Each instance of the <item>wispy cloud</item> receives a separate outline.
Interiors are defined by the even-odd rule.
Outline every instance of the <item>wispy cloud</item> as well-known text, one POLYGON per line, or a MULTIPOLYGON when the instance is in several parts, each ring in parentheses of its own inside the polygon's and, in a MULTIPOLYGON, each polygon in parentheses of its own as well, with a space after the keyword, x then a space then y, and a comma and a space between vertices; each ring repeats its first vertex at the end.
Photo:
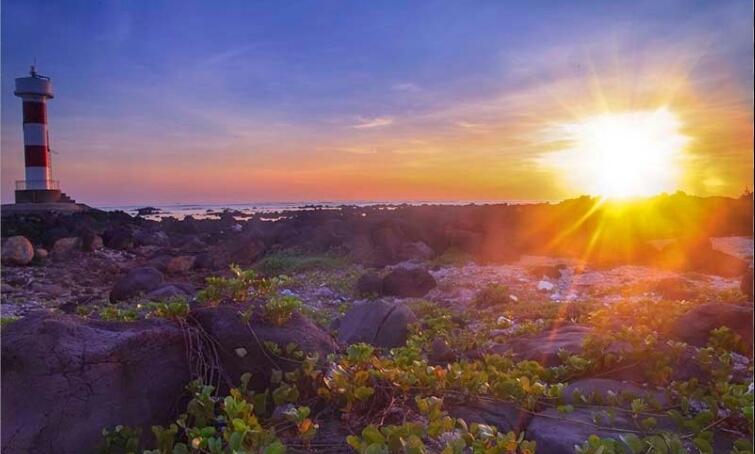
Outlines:
POLYGON ((391 86, 392 90, 402 92, 410 92, 414 93, 418 92, 422 90, 420 86, 414 83, 410 82, 404 82, 400 83, 397 83, 391 86))
POLYGON ((357 129, 368 129, 384 127, 394 124, 394 119, 391 117, 377 117, 371 118, 363 117, 359 117, 357 124, 352 125, 352 128, 357 129))

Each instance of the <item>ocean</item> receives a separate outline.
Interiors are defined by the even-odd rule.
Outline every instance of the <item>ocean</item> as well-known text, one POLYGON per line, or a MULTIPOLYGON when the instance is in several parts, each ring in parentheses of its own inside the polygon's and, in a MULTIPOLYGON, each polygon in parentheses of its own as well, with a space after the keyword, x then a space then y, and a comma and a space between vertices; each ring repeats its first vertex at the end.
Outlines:
POLYGON ((215 218, 224 211, 230 211, 237 218, 247 217, 259 213, 272 215, 284 211, 303 211, 319 209, 326 209, 335 210, 347 207, 383 206, 389 209, 402 205, 465 205, 474 204, 479 205, 502 204, 517 204, 540 203, 539 201, 504 200, 506 201, 412 201, 408 202, 398 201, 345 201, 281 202, 240 203, 232 204, 183 204, 147 205, 97 206, 97 208, 109 211, 123 211, 134 216, 138 214, 140 209, 148 207, 157 209, 154 213, 142 215, 147 219, 158 220, 168 217, 182 219, 188 216, 199 219, 215 218))

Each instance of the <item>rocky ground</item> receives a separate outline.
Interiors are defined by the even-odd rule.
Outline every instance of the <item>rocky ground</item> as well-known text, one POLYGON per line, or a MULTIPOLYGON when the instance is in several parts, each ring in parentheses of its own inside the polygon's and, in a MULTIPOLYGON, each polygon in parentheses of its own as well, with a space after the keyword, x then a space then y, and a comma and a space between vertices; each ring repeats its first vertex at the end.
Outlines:
MULTIPOLYGON (((238 385, 243 372, 253 372, 249 390, 271 389, 276 396, 258 416, 266 432, 295 451, 398 452, 389 440, 384 447, 361 431, 373 424, 390 439, 389 431, 419 430, 424 448, 434 453, 462 438, 470 451, 475 440, 491 449, 509 431, 520 433, 543 453, 578 452, 614 452, 613 439, 632 447, 621 435, 636 434, 643 448, 631 452, 664 452, 652 437, 663 435, 668 452, 730 452, 735 439, 751 437, 752 397, 752 237, 731 234, 748 230, 726 227, 703 237, 678 236, 670 240, 630 237, 631 247, 614 250, 606 238, 593 241, 603 251, 593 254, 573 253, 573 244, 545 250, 541 243, 511 231, 506 217, 472 215, 446 208, 279 213, 278 222, 220 212, 218 219, 150 220, 117 213, 18 215, 3 217, 2 286, 3 452, 83 452, 102 442, 101 430, 122 424, 143 428, 141 442, 150 445, 150 425, 173 422, 189 398, 183 388, 192 378, 214 385, 216 394, 238 385), (427 414, 417 400, 441 394, 444 415, 496 426, 502 434, 484 438, 479 427, 432 429, 440 413, 427 414), (575 388, 588 395, 634 395, 644 402, 579 400, 575 388), (369 362, 356 361, 349 346, 360 342, 377 348, 369 362), (354 399, 347 384, 359 379, 371 394, 354 399), (313 417, 280 415, 302 404, 313 410, 313 417), (293 372, 304 362, 296 378, 275 379, 276 369, 293 372), (320 426, 313 439, 301 431, 313 422, 320 426), (317 352, 320 359, 310 368, 302 355, 317 352), (651 427, 638 426, 641 415, 656 418, 651 427), (682 424, 673 425, 669 410, 681 411, 682 424), (62 430, 62 420, 76 424, 77 430, 62 430), (347 381, 336 386, 342 372, 347 381)), ((127 434, 112 433, 105 440, 118 448, 127 434)), ((530 452, 520 440, 501 452, 530 452)), ((253 452, 269 442, 257 440, 253 452)))

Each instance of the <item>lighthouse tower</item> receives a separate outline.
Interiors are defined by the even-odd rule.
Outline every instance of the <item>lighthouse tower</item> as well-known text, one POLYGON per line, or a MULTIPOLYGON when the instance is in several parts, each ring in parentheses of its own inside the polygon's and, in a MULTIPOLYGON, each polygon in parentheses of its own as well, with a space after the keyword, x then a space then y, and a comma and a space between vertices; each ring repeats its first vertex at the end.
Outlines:
POLYGON ((68 197, 61 193, 58 182, 52 179, 47 119, 47 100, 53 98, 52 84, 50 78, 37 73, 33 65, 29 76, 15 79, 15 89, 14 94, 23 99, 23 126, 25 169, 25 180, 16 181, 16 203, 65 202, 71 201, 68 197))

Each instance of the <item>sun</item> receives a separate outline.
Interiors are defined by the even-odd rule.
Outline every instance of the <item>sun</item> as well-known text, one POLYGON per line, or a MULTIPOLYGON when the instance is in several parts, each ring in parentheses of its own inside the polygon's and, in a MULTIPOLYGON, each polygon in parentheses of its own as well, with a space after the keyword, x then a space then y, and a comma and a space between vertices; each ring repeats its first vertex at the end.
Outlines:
POLYGON ((654 195, 663 192, 671 192, 677 189, 682 170, 681 165, 684 149, 689 140, 681 131, 682 124, 674 113, 665 107, 651 111, 639 111, 602 114, 574 122, 560 124, 549 130, 550 137, 564 146, 544 158, 547 164, 555 168, 574 189, 607 198, 623 198, 654 195))

